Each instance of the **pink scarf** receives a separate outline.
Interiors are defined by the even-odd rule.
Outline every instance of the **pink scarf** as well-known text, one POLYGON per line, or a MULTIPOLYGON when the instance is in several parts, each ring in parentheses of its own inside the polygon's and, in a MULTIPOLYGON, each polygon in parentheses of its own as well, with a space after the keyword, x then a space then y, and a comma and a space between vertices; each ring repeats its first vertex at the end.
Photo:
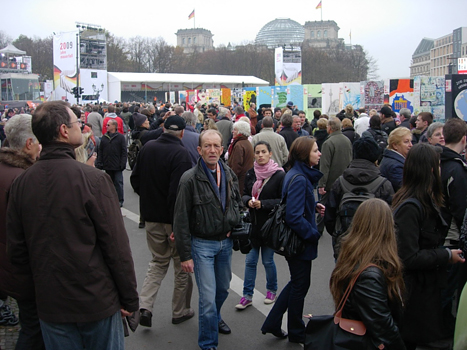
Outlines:
POLYGON ((256 181, 253 186, 252 191, 252 197, 258 199, 264 180, 269 178, 277 171, 284 171, 282 167, 279 167, 277 163, 271 158, 268 163, 264 165, 259 165, 255 160, 254 165, 254 169, 256 177, 256 181))

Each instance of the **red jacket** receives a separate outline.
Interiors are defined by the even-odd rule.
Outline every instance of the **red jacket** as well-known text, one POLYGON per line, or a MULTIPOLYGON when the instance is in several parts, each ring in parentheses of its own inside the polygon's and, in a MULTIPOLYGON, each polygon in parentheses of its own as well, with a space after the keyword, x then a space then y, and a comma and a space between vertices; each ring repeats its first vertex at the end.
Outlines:
POLYGON ((104 118, 103 122, 102 135, 105 135, 107 131, 107 122, 112 119, 114 119, 116 120, 118 124, 118 128, 117 131, 122 134, 124 134, 123 120, 114 113, 110 113, 104 118))

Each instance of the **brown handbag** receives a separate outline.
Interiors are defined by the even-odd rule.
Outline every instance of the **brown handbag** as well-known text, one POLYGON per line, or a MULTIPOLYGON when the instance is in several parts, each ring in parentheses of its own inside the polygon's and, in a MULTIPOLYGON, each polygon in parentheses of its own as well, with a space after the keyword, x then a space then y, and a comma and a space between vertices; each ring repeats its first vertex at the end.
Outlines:
MULTIPOLYGON (((367 348, 366 326, 360 321, 348 319, 342 317, 342 311, 356 281, 362 272, 369 267, 372 266, 378 267, 374 264, 369 264, 356 275, 349 284, 340 302, 334 315, 310 316, 306 329, 304 350, 341 350, 345 349, 360 350, 367 348)), ((384 349, 384 345, 382 344, 377 348, 384 349)))
POLYGON ((369 264, 357 274, 348 286, 340 302, 337 310, 334 315, 334 323, 339 324, 340 328, 350 333, 361 336, 365 335, 366 331, 365 325, 360 321, 347 319, 342 317, 342 311, 349 296, 351 292, 353 287, 361 273, 366 269, 371 266, 377 266, 373 264, 369 264))

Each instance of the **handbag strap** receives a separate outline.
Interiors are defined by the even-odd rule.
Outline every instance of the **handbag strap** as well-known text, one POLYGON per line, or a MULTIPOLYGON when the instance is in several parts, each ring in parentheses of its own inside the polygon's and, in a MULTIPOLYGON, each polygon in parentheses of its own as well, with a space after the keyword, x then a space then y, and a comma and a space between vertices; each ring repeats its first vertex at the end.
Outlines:
POLYGON ((353 287, 361 273, 369 267, 373 266, 378 267, 377 265, 370 263, 365 268, 361 269, 357 275, 353 278, 351 282, 348 286, 340 302, 339 303, 337 310, 334 315, 338 314, 338 313, 342 312, 342 311, 349 296, 351 292, 353 287))
POLYGON ((287 191, 285 193, 284 197, 282 197, 280 204, 284 204, 286 201, 287 195, 290 188, 291 183, 293 182, 295 178, 299 176, 303 176, 306 177, 302 174, 298 173, 293 176, 289 182, 287 187, 287 191))

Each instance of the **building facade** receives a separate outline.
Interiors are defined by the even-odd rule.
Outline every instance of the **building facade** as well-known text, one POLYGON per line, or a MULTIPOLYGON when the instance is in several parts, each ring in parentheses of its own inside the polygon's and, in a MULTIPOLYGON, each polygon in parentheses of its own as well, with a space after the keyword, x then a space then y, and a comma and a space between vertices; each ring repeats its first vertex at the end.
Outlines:
POLYGON ((454 30, 450 33, 436 39, 423 38, 412 56, 412 61, 410 66, 411 78, 422 75, 429 76, 443 76, 447 74, 457 74, 458 70, 458 58, 467 57, 467 27, 461 27, 454 30))
POLYGON ((184 53, 203 52, 207 51, 214 50, 213 38, 213 34, 208 30, 201 28, 195 28, 191 29, 179 29, 176 34, 177 38, 177 46, 184 48, 184 53))
POLYGON ((307 21, 304 26, 305 32, 304 42, 311 47, 324 48, 332 48, 344 43, 344 39, 338 37, 339 28, 336 22, 332 20, 326 21, 307 21))
POLYGON ((434 39, 424 38, 420 43, 412 56, 412 63, 410 67, 410 78, 412 79, 416 76, 424 75, 425 76, 430 76, 431 54, 431 50, 434 45, 434 39))

